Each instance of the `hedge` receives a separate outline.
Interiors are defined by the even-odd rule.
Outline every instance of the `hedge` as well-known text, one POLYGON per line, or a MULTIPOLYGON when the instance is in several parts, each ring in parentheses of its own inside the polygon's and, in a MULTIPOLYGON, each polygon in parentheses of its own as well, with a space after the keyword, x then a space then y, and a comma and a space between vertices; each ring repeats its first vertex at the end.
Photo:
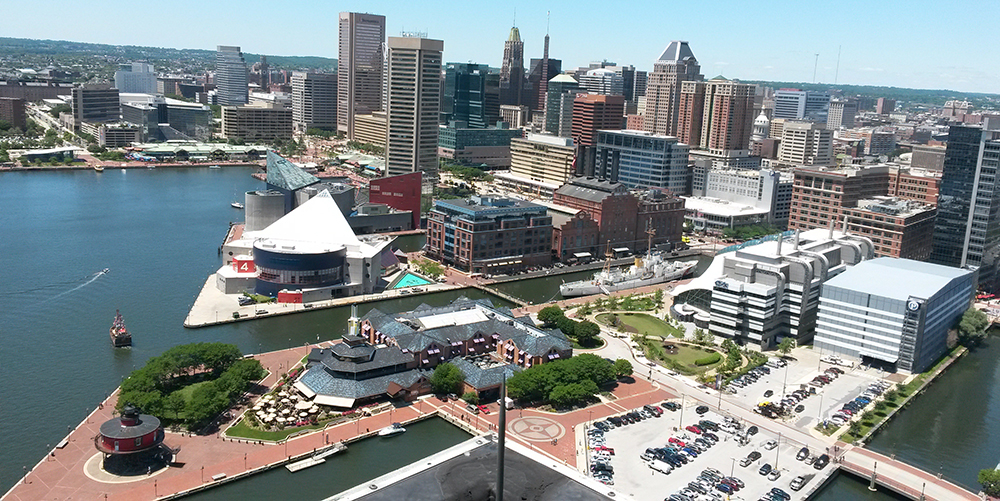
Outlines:
POLYGON ((695 360, 695 365, 700 366, 704 366, 713 364, 721 360, 721 356, 718 352, 714 352, 707 356, 699 359, 695 360))

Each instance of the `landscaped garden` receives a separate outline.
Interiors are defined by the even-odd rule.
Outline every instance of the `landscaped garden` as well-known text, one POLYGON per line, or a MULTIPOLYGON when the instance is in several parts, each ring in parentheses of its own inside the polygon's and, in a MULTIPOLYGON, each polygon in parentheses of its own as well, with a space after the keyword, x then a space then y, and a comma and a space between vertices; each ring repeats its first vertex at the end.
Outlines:
POLYGON ((619 328, 624 332, 648 336, 656 336, 661 338, 672 337, 684 338, 684 331, 660 319, 650 315, 642 313, 604 313, 596 316, 598 321, 612 328, 619 328))
POLYGON ((709 347, 679 343, 657 337, 651 338, 633 334, 633 341, 639 344, 647 359, 658 362, 668 368, 689 376, 702 374, 719 366, 724 359, 720 353, 709 347))

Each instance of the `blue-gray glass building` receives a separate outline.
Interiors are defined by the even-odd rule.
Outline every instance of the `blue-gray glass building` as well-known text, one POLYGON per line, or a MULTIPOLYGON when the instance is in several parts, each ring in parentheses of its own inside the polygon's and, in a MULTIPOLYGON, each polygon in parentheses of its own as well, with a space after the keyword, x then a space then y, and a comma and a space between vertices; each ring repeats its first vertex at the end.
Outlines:
POLYGON ((997 176, 1000 165, 1000 131, 986 130, 977 126, 953 125, 950 129, 938 199, 938 211, 934 229, 933 244, 930 261, 942 265, 957 267, 973 267, 977 269, 981 288, 992 291, 998 291, 997 263, 1000 255, 1000 188, 997 184, 997 176))
POLYGON ((452 121, 463 121, 471 128, 485 128, 496 124, 500 114, 499 82, 500 78, 499 72, 492 70, 488 65, 452 62, 445 65, 445 74, 441 105, 441 123, 446 124, 452 121))
POLYGON ((619 182, 631 188, 666 188, 679 195, 687 193, 687 169, 690 146, 681 143, 674 137, 656 135, 642 131, 627 130, 615 131, 603 131, 599 131, 596 146, 595 176, 615 182, 619 182))
POLYGON ((877 363, 912 373, 923 372, 946 352, 948 332, 969 307, 976 287, 976 271, 905 259, 883 257, 859 263, 826 282, 821 293, 814 348, 822 353, 833 353, 866 363, 877 363))
POLYGON ((518 129, 500 128, 495 127, 485 128, 471 128, 463 121, 453 121, 445 125, 440 125, 438 133, 438 156, 468 166, 495 168, 509 168, 511 164, 511 138, 522 137, 522 131, 518 129))

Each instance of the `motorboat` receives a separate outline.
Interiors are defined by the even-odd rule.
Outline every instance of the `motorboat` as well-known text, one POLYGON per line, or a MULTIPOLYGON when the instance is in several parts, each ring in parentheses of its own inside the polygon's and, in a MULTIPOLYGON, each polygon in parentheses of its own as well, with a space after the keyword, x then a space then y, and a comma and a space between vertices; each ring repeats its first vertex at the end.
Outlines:
POLYGON ((378 436, 387 437, 397 435, 405 432, 407 430, 399 423, 393 423, 393 424, 378 431, 378 436))
POLYGON ((231 207, 242 210, 243 208, 244 210, 244 206, 242 203, 238 202, 232 202, 231 205, 231 207))

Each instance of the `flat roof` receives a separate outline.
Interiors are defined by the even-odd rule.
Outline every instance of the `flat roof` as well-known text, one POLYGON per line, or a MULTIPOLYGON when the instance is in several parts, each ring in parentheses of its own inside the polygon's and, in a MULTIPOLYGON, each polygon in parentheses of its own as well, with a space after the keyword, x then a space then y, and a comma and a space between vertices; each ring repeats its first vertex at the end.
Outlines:
POLYGON ((484 312, 478 309, 467 309, 426 316, 418 317, 418 322, 426 329, 433 329, 446 326, 459 325, 464 325, 486 321, 490 319, 484 312))
POLYGON ((765 209, 758 208, 748 205, 716 199, 700 197, 682 197, 685 201, 685 209, 698 211, 715 215, 728 216, 753 215, 754 214, 766 215, 769 211, 765 209))
POLYGON ((882 297, 904 301, 911 297, 930 298, 954 280, 974 273, 969 270, 900 258, 880 257, 875 259, 863 261, 826 282, 826 286, 842 288, 882 297))

